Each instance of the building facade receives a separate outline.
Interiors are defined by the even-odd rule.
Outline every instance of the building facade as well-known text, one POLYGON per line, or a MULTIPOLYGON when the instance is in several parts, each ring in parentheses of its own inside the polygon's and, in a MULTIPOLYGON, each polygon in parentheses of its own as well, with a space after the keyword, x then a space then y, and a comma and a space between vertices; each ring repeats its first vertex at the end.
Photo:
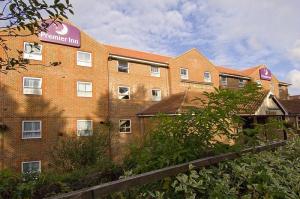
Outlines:
MULTIPOLYGON (((8 44, 12 49, 10 56, 17 56, 14 50, 23 50, 23 58, 31 60, 26 70, 10 71, 6 74, 0 72, 0 128, 1 132, 0 143, 0 169, 9 168, 19 171, 43 170, 49 163, 49 150, 62 138, 88 136, 101 124, 109 120, 112 124, 111 134, 116 135, 113 144, 113 156, 117 156, 123 148, 122 146, 138 137, 143 136, 144 129, 143 118, 138 117, 138 113, 142 112, 166 99, 179 99, 183 92, 201 93, 205 91, 212 91, 216 88, 228 88, 237 89, 243 87, 247 82, 252 81, 256 82, 279 98, 285 99, 288 95, 288 84, 281 82, 263 65, 242 71, 235 70, 224 67, 217 67, 196 49, 192 49, 176 57, 165 56, 107 45, 98 42, 70 23, 66 22, 49 28, 49 32, 36 36, 8 39, 8 44), (49 66, 49 63, 58 61, 62 63, 57 66, 49 66)), ((173 100, 169 100, 168 105, 172 104, 173 100)), ((1 57, 5 53, 0 51, 1 57)))

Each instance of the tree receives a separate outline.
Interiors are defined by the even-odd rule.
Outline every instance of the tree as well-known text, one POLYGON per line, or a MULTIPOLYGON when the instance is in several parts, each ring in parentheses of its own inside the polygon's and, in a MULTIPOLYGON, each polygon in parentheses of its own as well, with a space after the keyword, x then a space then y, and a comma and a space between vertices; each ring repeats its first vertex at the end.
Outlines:
MULTIPOLYGON (((54 23, 59 23, 68 18, 67 15, 69 13, 73 14, 72 6, 68 0, 63 1, 59 0, 54 0, 50 3, 43 0, 0 0, 0 23, 1 21, 0 30, 0 48, 2 52, 0 56, 0 72, 6 73, 10 70, 16 70, 19 68, 26 68, 26 65, 30 64, 28 60, 22 57, 23 51, 17 50, 18 57, 12 57, 9 52, 13 50, 7 45, 7 41, 14 38, 19 37, 24 37, 32 35, 38 35, 41 31, 46 31, 49 26, 54 23)), ((53 62, 49 65, 58 65, 60 62, 53 62)))

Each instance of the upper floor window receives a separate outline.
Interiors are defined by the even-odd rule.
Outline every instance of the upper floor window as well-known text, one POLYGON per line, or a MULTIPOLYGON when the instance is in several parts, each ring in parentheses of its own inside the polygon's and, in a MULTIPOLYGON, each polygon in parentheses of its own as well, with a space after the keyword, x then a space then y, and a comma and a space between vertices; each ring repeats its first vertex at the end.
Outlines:
POLYGON ((42 45, 40 44, 34 43, 24 42, 23 58, 25 59, 40 60, 38 61, 42 60, 42 45))
POLYGON ((23 121, 22 124, 22 139, 40 138, 41 138, 41 121, 39 120, 37 121, 23 121))
POLYGON ((122 119, 120 120, 119 121, 119 132, 122 133, 131 133, 131 120, 129 119, 122 119))
POLYGON ((209 72, 204 72, 204 82, 211 82, 211 73, 209 72))
POLYGON ((80 136, 89 136, 93 134, 93 124, 92 120, 77 120, 77 135, 80 136))
POLYGON ((41 161, 30 161, 26 162, 22 162, 22 173, 37 173, 41 172, 41 161))
POLYGON ((245 81, 243 79, 239 79, 239 87, 244 87, 245 85, 245 81))
POLYGON ((85 82, 77 81, 77 96, 80 97, 92 97, 92 82, 85 82))
POLYGON ((262 82, 260 80, 256 80, 256 83, 258 87, 262 87, 262 82))
POLYGON ((129 73, 129 69, 128 62, 123 60, 119 60, 118 63, 118 72, 120 72, 129 73))
POLYGON ((180 68, 180 75, 181 79, 189 79, 188 69, 184 68, 180 68))
POLYGON ((42 95, 42 78, 28 77, 24 77, 23 80, 23 94, 40 95, 42 95))
POLYGON ((160 68, 155 66, 151 66, 151 76, 158 77, 160 77, 160 68))
POLYGON ((82 66, 91 67, 92 65, 92 54, 88 52, 78 51, 77 52, 77 65, 82 66))
POLYGON ((130 99, 130 88, 128 87, 123 86, 119 86, 118 89, 118 98, 121 99, 130 99))
POLYGON ((223 76, 221 76, 221 84, 223 85, 227 85, 227 77, 223 76))
POLYGON ((159 89, 152 89, 151 94, 152 92, 152 100, 155 101, 160 101, 161 99, 161 90, 159 89))

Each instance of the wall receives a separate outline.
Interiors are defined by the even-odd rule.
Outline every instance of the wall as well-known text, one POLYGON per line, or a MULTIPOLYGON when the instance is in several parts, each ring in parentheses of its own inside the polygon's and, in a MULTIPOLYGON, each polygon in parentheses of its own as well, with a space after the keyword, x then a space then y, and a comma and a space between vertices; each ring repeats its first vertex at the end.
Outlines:
MULTIPOLYGON (((239 82, 240 78, 228 76, 226 76, 227 80, 227 85, 223 85, 221 80, 221 76, 220 75, 219 82, 220 88, 228 88, 235 89, 242 88, 239 86, 239 82)), ((248 84, 246 83, 249 82, 249 80, 243 79, 244 80, 244 84, 248 84)))

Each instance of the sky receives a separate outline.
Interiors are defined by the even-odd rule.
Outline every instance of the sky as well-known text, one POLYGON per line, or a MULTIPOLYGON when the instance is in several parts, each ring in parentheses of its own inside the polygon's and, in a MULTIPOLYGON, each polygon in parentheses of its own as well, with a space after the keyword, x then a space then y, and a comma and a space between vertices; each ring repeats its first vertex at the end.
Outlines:
POLYGON ((196 1, 184 0, 71 0, 76 14, 69 19, 98 41, 107 44, 166 55, 177 56, 192 48, 197 48, 216 65, 220 65, 238 69, 243 69, 261 64, 265 64, 279 80, 294 84, 289 89, 291 94, 300 94, 300 0, 200 0, 196 1))

